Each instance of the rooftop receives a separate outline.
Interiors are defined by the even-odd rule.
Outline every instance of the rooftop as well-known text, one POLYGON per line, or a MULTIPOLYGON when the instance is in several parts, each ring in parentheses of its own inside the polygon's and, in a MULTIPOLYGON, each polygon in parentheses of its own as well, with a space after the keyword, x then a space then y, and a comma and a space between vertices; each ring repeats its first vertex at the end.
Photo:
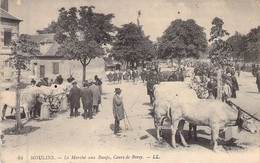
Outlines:
POLYGON ((11 15, 5 10, 1 8, 0 13, 0 17, 2 18, 14 20, 19 22, 23 20, 18 19, 15 17, 11 15))
POLYGON ((54 40, 54 34, 39 34, 35 35, 30 35, 30 40, 37 43, 52 43, 56 42, 54 40))

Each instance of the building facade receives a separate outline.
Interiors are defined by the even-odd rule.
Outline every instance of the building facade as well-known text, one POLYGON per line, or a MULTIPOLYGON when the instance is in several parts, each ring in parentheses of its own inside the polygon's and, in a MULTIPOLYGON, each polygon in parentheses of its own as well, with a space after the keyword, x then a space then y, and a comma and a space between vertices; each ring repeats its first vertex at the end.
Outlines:
POLYGON ((1 9, 0 16, 1 20, 0 25, 1 23, 0 30, 0 80, 10 80, 15 76, 15 72, 16 72, 13 65, 11 64, 13 63, 6 60, 10 57, 11 51, 10 45, 12 41, 18 39, 19 33, 19 23, 23 20, 20 20, 8 13, 8 0, 1 0, 1 9))
MULTIPOLYGON (((39 34, 35 35, 31 35, 30 39, 38 44, 41 54, 36 56, 32 58, 29 65, 28 64, 29 70, 27 71, 23 71, 22 74, 23 78, 28 81, 32 79, 39 80, 42 78, 47 77, 51 80, 55 80, 58 75, 62 75, 63 79, 67 79, 71 74, 76 80, 81 81, 82 79, 83 69, 81 63, 75 60, 66 60, 61 56, 57 56, 56 53, 58 51, 59 45, 54 40, 54 34, 39 34)), ((89 64, 86 69, 86 78, 94 78, 94 75, 97 75, 101 77, 105 76, 105 64, 103 58, 97 58, 92 60, 89 64)))

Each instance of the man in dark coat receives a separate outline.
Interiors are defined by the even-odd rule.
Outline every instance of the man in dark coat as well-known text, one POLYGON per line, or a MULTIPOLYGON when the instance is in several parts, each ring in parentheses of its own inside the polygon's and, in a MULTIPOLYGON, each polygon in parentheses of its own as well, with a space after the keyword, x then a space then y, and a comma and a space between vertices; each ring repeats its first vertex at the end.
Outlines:
POLYGON ((102 84, 103 84, 100 78, 96 75, 94 77, 96 83, 99 88, 100 92, 101 95, 102 93, 102 84))
POLYGON ((93 82, 89 88, 90 88, 93 94, 93 113, 94 115, 98 113, 99 111, 99 104, 101 104, 101 96, 99 88, 97 85, 97 83, 93 82))
POLYGON ((143 82, 144 83, 146 76, 146 71, 144 69, 141 73, 141 78, 143 82))
POLYGON ((235 72, 233 72, 231 73, 232 77, 231 75, 232 83, 232 88, 231 89, 232 93, 231 97, 234 98, 236 98, 236 91, 240 89, 239 88, 237 80, 235 76, 235 72))
POLYGON ((73 116, 77 117, 79 115, 78 110, 80 107, 80 90, 77 86, 77 82, 73 82, 72 84, 73 86, 70 91, 69 96, 68 94, 68 99, 70 102, 70 114, 71 118, 73 116), (75 115, 74 112, 74 108, 75 110, 75 115))
POLYGON ((209 83, 208 81, 207 85, 209 96, 208 95, 207 99, 215 99, 217 95, 217 82, 215 82, 213 77, 211 77, 209 83))
POLYGON ((155 81, 154 83, 153 78, 149 78, 147 82, 147 95, 151 96, 150 97, 150 102, 151 106, 154 100, 154 92, 153 88, 155 84, 155 81))
POLYGON ((113 115, 115 119, 114 135, 115 133, 116 135, 119 131, 119 124, 120 120, 124 119, 124 107, 123 103, 122 98, 120 95, 122 90, 119 88, 115 88, 115 94, 113 98, 113 115))
POLYGON ((75 81, 75 78, 71 75, 70 76, 67 80, 70 84, 74 79, 75 81))
POLYGON ((258 70, 256 74, 256 82, 258 89, 259 94, 260 92, 260 69, 258 67, 258 70))
POLYGON ((84 114, 84 119, 88 119, 87 118, 91 119, 93 118, 92 116, 92 112, 93 98, 93 94, 90 88, 89 87, 90 85, 86 80, 83 85, 83 89, 81 91, 82 104, 83 104, 84 113, 83 116, 84 114))

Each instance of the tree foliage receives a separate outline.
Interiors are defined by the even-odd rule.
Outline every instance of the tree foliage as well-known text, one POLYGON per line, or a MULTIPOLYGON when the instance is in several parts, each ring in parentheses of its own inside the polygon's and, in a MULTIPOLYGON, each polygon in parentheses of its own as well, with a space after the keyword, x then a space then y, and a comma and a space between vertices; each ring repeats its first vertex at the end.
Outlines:
POLYGON ((21 70, 23 70, 27 69, 27 65, 30 61, 31 58, 36 55, 40 54, 39 48, 37 43, 30 41, 30 36, 28 35, 23 34, 21 35, 20 35, 17 41, 13 41, 11 47, 11 55, 9 59, 9 60, 13 62, 15 69, 16 67, 17 73, 17 79, 16 98, 16 119, 17 121, 16 126, 16 130, 17 128, 19 132, 20 131, 22 124, 21 125, 20 112, 20 93, 19 89, 20 83, 21 74, 21 70))
POLYGON ((39 48, 37 43, 30 41, 30 37, 29 35, 21 34, 18 39, 17 41, 13 41, 11 47, 11 55, 9 59, 11 61, 12 61, 17 71, 18 70, 22 70, 27 69, 27 65, 32 57, 40 53, 39 48))
POLYGON ((251 30, 247 35, 247 47, 246 51, 245 58, 244 58, 246 62, 250 62, 251 60, 251 62, 260 61, 260 26, 256 27, 258 28, 251 29, 251 30))
POLYGON ((229 35, 229 33, 225 30, 223 28, 224 23, 223 20, 217 17, 215 17, 212 22, 211 24, 213 25, 211 29, 209 42, 213 42, 210 48, 209 55, 210 58, 212 63, 218 65, 222 66, 228 63, 228 62, 230 55, 231 48, 229 44, 221 39, 224 37, 229 35))
POLYGON ((245 55, 246 55, 247 43, 247 37, 237 32, 232 36, 230 37, 225 41, 230 45, 231 49, 231 52, 230 50, 231 55, 235 60, 239 60, 244 59, 245 55))
POLYGON ((57 23, 58 24, 55 36, 55 40, 61 45, 58 50, 57 55, 63 55, 66 59, 71 60, 79 60, 83 67, 83 81, 85 80, 86 72, 86 66, 90 63, 92 59, 103 56, 105 54, 103 46, 112 42, 113 38, 112 34, 114 31, 114 26, 111 22, 115 15, 109 14, 97 13, 93 12, 94 6, 81 6, 80 9, 73 7, 68 10, 62 7, 59 11, 59 17, 57 23))
POLYGON ((113 45, 112 49, 111 50, 111 57, 112 57, 117 61, 121 62, 126 61, 127 63, 131 63, 133 67, 139 62, 143 62, 144 60, 148 61, 152 59, 154 57, 155 53, 155 47, 153 43, 149 39, 149 37, 146 37, 143 32, 141 27, 133 23, 128 23, 130 24, 123 24, 121 28, 117 28, 117 33, 115 39, 115 40, 112 45, 113 45))
POLYGON ((44 28, 42 31, 43 34, 49 34, 56 33, 57 28, 58 26, 57 22, 53 21, 52 20, 51 24, 48 25, 48 27, 44 28))
POLYGON ((178 19, 176 20, 171 22, 170 26, 165 30, 162 37, 158 39, 158 52, 159 58, 166 59, 176 59, 180 65, 182 59, 191 57, 194 58, 199 58, 199 53, 207 51, 206 50, 208 45, 207 42, 206 35, 204 31, 204 28, 196 24, 196 23, 193 19, 189 19, 186 21, 180 20, 182 19, 178 19))

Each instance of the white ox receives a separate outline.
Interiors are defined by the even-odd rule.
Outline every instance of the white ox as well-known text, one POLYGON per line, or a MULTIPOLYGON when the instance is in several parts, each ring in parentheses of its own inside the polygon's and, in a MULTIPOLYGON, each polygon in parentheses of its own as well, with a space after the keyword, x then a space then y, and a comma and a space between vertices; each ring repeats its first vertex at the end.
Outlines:
MULTIPOLYGON (((53 108, 58 108, 60 105, 61 99, 64 98, 69 91, 71 87, 70 86, 71 84, 64 83, 63 85, 54 84, 50 87, 43 86, 39 87, 33 86, 27 86, 25 89, 21 90, 20 106, 23 108, 27 119, 30 117, 30 112, 31 110, 35 105, 37 101, 41 103, 47 100, 53 108)), ((2 115, 2 119, 4 119, 6 108, 9 107, 14 109, 16 105, 16 92, 12 91, 2 91, 0 95, 0 101, 3 106, 2 115)))
POLYGON ((181 96, 183 96, 187 98, 187 100, 193 99, 197 99, 197 95, 196 95, 195 91, 189 88, 189 83, 183 82, 161 82, 161 84, 159 85, 155 85, 154 88, 154 94, 155 100, 153 104, 154 108, 154 123, 156 128, 157 138, 159 140, 161 139, 162 133, 162 126, 165 118, 169 118, 170 114, 169 109, 172 101, 175 97, 176 95, 181 96))
POLYGON ((239 132, 243 129, 251 133, 256 133, 257 130, 254 124, 254 120, 245 117, 242 112, 220 101, 216 100, 211 100, 199 99, 195 100, 189 99, 189 100, 184 96, 176 96, 172 101, 170 105, 170 113, 172 136, 172 146, 176 148, 175 135, 178 125, 182 143, 184 146, 188 146, 183 136, 183 132, 184 120, 189 122, 191 124, 201 126, 209 126, 211 129, 211 145, 214 145, 212 150, 216 150, 218 146, 216 141, 218 138, 219 133, 219 129, 224 128, 230 126, 238 126, 239 132))
POLYGON ((172 140, 172 145, 175 149, 176 145, 175 138, 175 134, 178 127, 182 143, 184 146, 188 146, 183 136, 183 129, 185 120, 193 125, 205 126, 209 126, 212 132, 211 137, 211 142, 214 146, 215 151, 217 147, 216 139, 217 140, 220 128, 224 128, 228 126, 238 126, 239 130, 243 129, 247 131, 252 133, 256 133, 256 128, 252 119, 251 120, 247 118, 239 111, 220 101, 212 100, 198 99, 196 94, 194 90, 190 89, 185 83, 177 82, 168 82, 160 85, 156 85, 154 93, 155 97, 154 106, 154 122, 156 129, 157 140, 160 140, 162 131, 162 125, 164 118, 168 118, 171 120, 172 140))
MULTIPOLYGON (((28 117, 29 119, 29 114, 31 110, 35 105, 38 102, 42 103, 44 100, 44 93, 39 88, 35 87, 31 87, 29 86, 22 90, 21 89, 20 98, 20 104, 21 108, 23 108, 27 119, 28 117)), ((0 98, 1 104, 3 104, 2 117, 2 119, 4 119, 6 108, 9 107, 13 109, 15 109, 16 105, 16 92, 12 91, 3 91, 2 93, 1 91, 0 98)))

